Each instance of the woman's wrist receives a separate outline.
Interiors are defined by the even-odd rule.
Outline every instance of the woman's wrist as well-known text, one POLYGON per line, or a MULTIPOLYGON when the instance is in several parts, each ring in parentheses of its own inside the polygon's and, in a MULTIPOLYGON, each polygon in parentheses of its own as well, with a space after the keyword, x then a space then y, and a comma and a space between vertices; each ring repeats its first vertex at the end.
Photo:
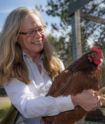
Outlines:
POLYGON ((77 103, 78 100, 77 95, 71 95, 71 99, 74 106, 75 106, 79 105, 77 104, 78 102, 77 103))

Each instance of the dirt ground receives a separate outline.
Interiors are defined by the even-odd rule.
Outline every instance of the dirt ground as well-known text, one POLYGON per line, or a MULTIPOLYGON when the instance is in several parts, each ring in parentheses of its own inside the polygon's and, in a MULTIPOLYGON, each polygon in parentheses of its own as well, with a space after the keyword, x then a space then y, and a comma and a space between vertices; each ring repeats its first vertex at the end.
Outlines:
POLYGON ((8 97, 7 96, 5 97, 0 97, 0 103, 11 103, 8 97))

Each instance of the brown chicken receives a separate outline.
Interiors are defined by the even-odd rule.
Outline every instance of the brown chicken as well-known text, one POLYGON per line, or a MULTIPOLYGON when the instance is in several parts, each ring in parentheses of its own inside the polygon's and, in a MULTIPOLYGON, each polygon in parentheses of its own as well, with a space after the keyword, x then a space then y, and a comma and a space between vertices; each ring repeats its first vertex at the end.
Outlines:
MULTIPOLYGON (((82 92, 83 90, 92 89, 96 91, 98 91, 100 86, 102 75, 101 70, 99 66, 100 63, 101 65, 102 54, 101 50, 97 49, 97 47, 93 47, 89 52, 83 55, 83 56, 73 63, 56 77, 53 83, 46 96, 51 96, 55 97, 62 96, 75 95, 82 92)), ((83 118, 87 113, 86 111, 79 106, 76 106, 74 110, 69 111, 58 114, 60 115, 55 116, 51 116, 43 117, 43 120, 45 124, 73 124, 83 118)))
POLYGON ((96 94, 100 96, 102 100, 101 103, 102 101, 102 107, 100 108, 105 108, 105 87, 102 87, 96 94))

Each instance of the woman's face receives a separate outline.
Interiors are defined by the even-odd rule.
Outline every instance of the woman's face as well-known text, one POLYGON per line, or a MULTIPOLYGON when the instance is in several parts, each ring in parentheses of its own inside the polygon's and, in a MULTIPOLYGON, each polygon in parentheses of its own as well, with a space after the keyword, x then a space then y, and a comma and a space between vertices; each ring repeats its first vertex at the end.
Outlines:
POLYGON ((22 24, 21 31, 19 32, 25 33, 27 34, 19 34, 18 42, 25 53, 31 56, 31 55, 40 53, 43 49, 44 41, 45 37, 45 33, 44 30, 43 25, 40 20, 38 16, 33 13, 29 14, 23 19, 22 24))

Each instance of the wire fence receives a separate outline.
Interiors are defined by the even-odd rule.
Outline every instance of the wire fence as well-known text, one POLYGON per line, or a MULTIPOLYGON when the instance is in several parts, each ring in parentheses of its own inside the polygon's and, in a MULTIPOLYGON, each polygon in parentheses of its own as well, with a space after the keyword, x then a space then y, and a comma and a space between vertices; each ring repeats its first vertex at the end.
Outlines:
MULTIPOLYGON (((94 22, 81 17, 81 38, 82 48, 82 52, 83 54, 87 52, 87 51, 91 49, 88 49, 92 47, 92 46, 96 46, 100 49, 102 50, 104 57, 105 55, 105 24, 94 22)), ((94 111, 89 112, 86 117, 75 124, 105 124, 105 109, 104 107, 100 107, 102 108, 97 109, 94 111)), ((100 87, 105 87, 105 60, 103 60, 101 65, 102 75, 102 79, 100 87)), ((96 13, 96 11, 89 10, 89 4, 91 4, 90 7, 93 3, 92 2, 90 3, 86 5, 82 8, 81 9, 82 12, 85 6, 85 9, 87 6, 87 12, 91 11, 93 16, 94 15, 98 17, 99 17, 100 13, 96 13)), ((5 91, 1 88, 0 87, 1 93, 1 95, 5 94, 5 91)), ((104 6, 100 4, 101 5, 100 7, 101 9, 100 8, 101 12, 103 8, 105 8, 105 6, 104 6)), ((98 2, 100 1, 98 0, 94 0, 92 1, 95 2, 93 1, 98 2)), ((105 16, 105 15, 103 15, 102 17, 104 20, 105 16)), ((101 1, 103 0, 100 0, 101 1)), ((68 47, 68 44, 67 45, 68 47)), ((67 58, 68 60, 68 57, 67 58)))
MULTIPOLYGON (((105 56, 105 24, 95 22, 81 17, 81 36, 82 48, 82 52, 83 54, 89 50, 92 46, 96 46, 97 47, 102 51, 104 56, 105 56)), ((82 120, 81 120, 75 124, 105 124, 105 107, 100 107, 102 108, 97 109, 94 111, 89 112, 86 117, 82 120)), ((87 8, 87 12, 86 10, 85 13, 89 13, 91 15, 95 15, 97 17, 101 17, 99 18, 105 19, 105 15, 103 14, 102 13, 103 9, 105 9, 105 3, 102 3, 100 2, 104 0, 97 1, 99 0, 93 0, 82 8, 81 9, 82 13, 84 8, 87 8), (90 8, 88 7, 93 5, 93 3, 96 9, 97 7, 97 11, 95 8, 94 11, 93 10, 89 10, 90 8), (100 11, 98 8, 100 4, 100 11), (98 6, 95 6, 96 2, 98 6)), ((105 58, 104 60, 103 58, 102 63, 100 66, 102 71, 102 79, 101 83, 100 88, 103 87, 105 87, 105 58)), ((98 21, 97 19, 96 21, 98 21)))
POLYGON ((82 120, 81 120, 75 124, 105 124, 105 108, 101 108, 103 107, 100 108, 95 110, 88 113, 86 117, 82 120))

